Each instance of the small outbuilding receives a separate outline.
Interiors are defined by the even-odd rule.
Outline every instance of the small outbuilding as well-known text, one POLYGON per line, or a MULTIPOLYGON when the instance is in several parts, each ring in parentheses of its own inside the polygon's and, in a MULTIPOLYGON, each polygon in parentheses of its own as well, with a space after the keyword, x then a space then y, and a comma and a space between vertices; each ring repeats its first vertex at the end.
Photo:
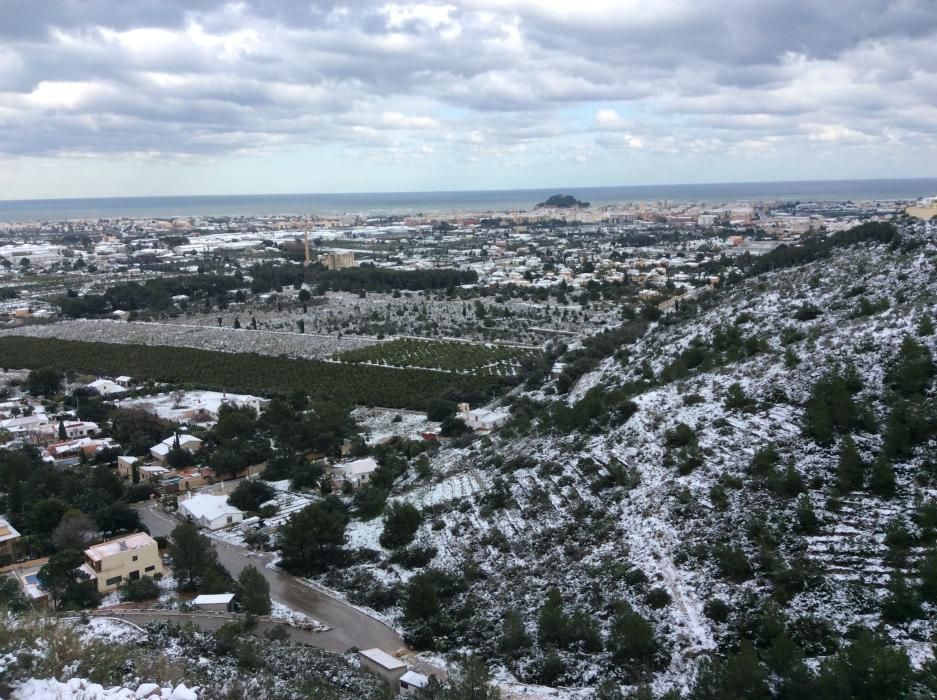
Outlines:
POLYGON ((400 681, 407 671, 407 663, 377 648, 359 650, 359 660, 362 670, 380 678, 395 692, 400 692, 401 688, 400 681))
POLYGON ((406 697, 414 695, 428 684, 429 680, 427 677, 414 671, 407 671, 399 680, 400 689, 399 692, 401 696, 406 697))
POLYGON ((231 593, 223 593, 221 594, 202 594, 196 597, 192 602, 197 609, 206 611, 223 612, 229 612, 232 607, 235 594, 231 593))

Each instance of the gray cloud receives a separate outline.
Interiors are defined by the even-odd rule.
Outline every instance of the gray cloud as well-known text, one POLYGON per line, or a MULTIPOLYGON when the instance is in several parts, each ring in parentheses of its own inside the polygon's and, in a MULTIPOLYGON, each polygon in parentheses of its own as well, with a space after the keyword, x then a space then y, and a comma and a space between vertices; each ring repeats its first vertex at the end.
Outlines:
POLYGON ((937 128, 937 4, 930 0, 864 0, 819 3, 812 0, 677 0, 622 9, 622 3, 598 0, 575 3, 481 0, 446 3, 302 2, 191 0, 7 0, 0 25, 0 157, 136 155, 201 158, 333 143, 357 149, 417 149, 456 158, 542 147, 547 152, 587 146, 611 151, 781 147, 782 143, 896 143, 920 138, 932 143, 937 128))

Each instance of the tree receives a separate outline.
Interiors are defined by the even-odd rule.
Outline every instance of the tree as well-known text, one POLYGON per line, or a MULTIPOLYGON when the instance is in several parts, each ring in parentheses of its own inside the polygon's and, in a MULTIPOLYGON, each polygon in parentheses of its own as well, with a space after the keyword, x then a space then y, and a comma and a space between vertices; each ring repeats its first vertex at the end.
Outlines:
POLYGON ((169 554, 172 559, 174 571, 179 579, 180 585, 194 585, 197 579, 206 573, 217 560, 217 555, 210 541, 200 533, 195 525, 191 523, 182 523, 174 528, 170 536, 169 554))
POLYGON ((448 416, 441 422, 440 431, 440 435, 444 437, 457 437, 472 432, 461 418, 454 416, 448 416))
POLYGON ((918 568, 918 572, 921 580, 919 590, 922 600, 932 603, 937 602, 937 550, 931 549, 920 561, 918 568))
POLYGON ((560 591, 556 588, 551 588, 547 593, 546 599, 538 617, 538 637, 541 645, 550 646, 565 647, 568 642, 568 631, 569 621, 563 609, 563 603, 560 591))
POLYGON ((512 656, 522 649, 530 645, 530 638, 526 631, 522 618, 517 610, 511 609, 506 612, 503 618, 501 636, 499 642, 499 649, 501 653, 508 656, 512 656))
POLYGON ((881 605, 882 620, 893 624, 902 623, 921 618, 923 615, 918 594, 907 582, 904 576, 899 573, 893 573, 888 583, 888 595, 881 605))
POLYGON ((421 512, 409 502, 392 502, 386 509, 384 520, 384 528, 379 540, 382 547, 389 549, 396 549, 407 546, 413 540, 422 520, 421 512))
POLYGON ((549 647, 545 653, 540 675, 540 683, 546 686, 552 686, 556 684, 566 672, 566 667, 564 663, 557 653, 555 647, 549 647))
POLYGON ((283 556, 282 567, 294 575, 306 575, 321 572, 339 560, 343 553, 343 546, 345 542, 345 532, 349 519, 342 502, 333 495, 323 500, 314 502, 291 516, 289 520, 280 528, 278 546, 283 556))
POLYGON ((765 671, 759 662, 755 649, 749 641, 745 640, 741 643, 739 651, 726 659, 709 660, 703 664, 691 694, 692 700, 768 700, 771 696, 765 671))
POLYGON ((436 422, 440 422, 453 415, 457 409, 457 404, 451 401, 436 398, 427 401, 426 410, 428 420, 436 422))
POLYGON ((797 531, 804 535, 815 535, 819 530, 819 521, 813 509, 809 495, 804 494, 798 499, 797 506, 797 531))
POLYGON ((31 394, 36 395, 50 396, 56 394, 61 388, 63 380, 63 374, 55 369, 47 368, 39 368, 29 372, 26 382, 26 386, 31 394))
POLYGON ((894 496, 896 491, 896 479, 894 470, 889 460, 883 455, 879 455, 871 467, 868 487, 870 492, 883 498, 890 498, 894 496))
POLYGON ((64 515, 69 511, 69 507, 61 500, 54 498, 47 498, 34 502, 27 515, 27 520, 30 532, 35 535, 50 536, 61 521, 64 515))
POLYGON ((242 609, 249 614, 258 615, 266 615, 270 613, 272 607, 270 595, 270 586, 265 577, 253 566, 249 565, 242 570, 238 579, 238 601, 242 609))
POLYGON ((607 641, 607 646, 613 657, 618 663, 631 662, 645 665, 649 665, 658 647, 651 625, 625 602, 619 602, 614 605, 615 611, 607 641))
POLYGON ((171 432, 171 424, 142 408, 122 408, 115 410, 111 417, 112 425, 112 434, 115 440, 123 446, 129 454, 138 455, 148 453, 149 448, 161 440, 171 432))
POLYGON ((917 335, 924 337, 934 335, 934 325, 929 316, 925 315, 920 318, 917 328, 917 335))
POLYGON ((908 335, 904 339, 901 346, 896 365, 886 374, 886 381, 901 397, 910 398, 922 396, 935 371, 934 363, 929 349, 918 342, 912 336, 908 335))
MULTIPOLYGON (((442 692, 437 696, 449 700, 501 700, 501 694, 497 687, 492 684, 489 671, 480 658, 473 656, 468 656, 463 662, 460 669, 451 674, 447 682, 443 685, 442 692)), ((415 696, 420 700, 428 700, 428 696, 420 692, 415 696)))
POLYGON ((240 481, 235 489, 229 496, 227 503, 243 511, 253 512, 258 510, 261 505, 275 498, 276 493, 272 487, 264 481, 257 479, 245 479, 240 481))
POLYGON ((724 404, 727 409, 731 410, 736 409, 741 410, 753 405, 753 402, 745 394, 741 385, 736 382, 728 388, 724 404))
POLYGON ((837 481, 840 491, 848 492, 862 488, 864 479, 865 465, 851 436, 847 435, 842 439, 839 461, 837 467, 837 481))
POLYGON ((82 581, 81 567, 84 562, 83 554, 76 550, 63 550, 52 555, 46 564, 41 567, 37 575, 39 586, 46 592, 53 603, 54 607, 64 604, 76 593, 76 588, 82 581))
POLYGON ((92 544, 98 535, 94 521, 87 515, 76 510, 72 510, 65 513, 57 527, 53 530, 51 538, 54 546, 61 551, 69 549, 82 551, 92 544))
POLYGON ((440 603, 435 579, 430 573, 425 572, 412 577, 406 588, 403 609, 404 618, 408 623, 429 621, 440 614, 440 603))

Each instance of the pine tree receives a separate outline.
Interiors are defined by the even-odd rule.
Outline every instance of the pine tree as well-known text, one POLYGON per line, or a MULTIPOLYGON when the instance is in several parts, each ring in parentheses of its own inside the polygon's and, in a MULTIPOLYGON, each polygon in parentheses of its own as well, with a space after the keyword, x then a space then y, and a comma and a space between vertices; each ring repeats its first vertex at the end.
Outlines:
POLYGON ((884 455, 880 455, 872 465, 869 481, 869 491, 876 495, 885 498, 890 498, 894 496, 896 491, 896 481, 894 469, 891 464, 884 455))
POLYGON ((907 584, 905 577, 898 572, 892 574, 888 587, 889 594, 882 604, 881 612, 883 620, 890 623, 900 623, 920 618, 923 614, 921 608, 919 599, 915 590, 907 584))
POLYGON ((567 670, 564 663, 557 653, 555 647, 549 647, 545 654, 540 676, 540 682, 546 686, 555 686, 567 670))
POLYGON ((798 499, 797 508, 797 531, 804 535, 815 535, 819 530, 819 521, 813 509, 809 495, 804 494, 798 499))
POLYGON ((865 466, 851 436, 847 435, 842 440, 839 460, 837 468, 837 482, 839 489, 843 492, 848 492, 862 488, 864 480, 865 466))
POLYGON ((563 610, 562 596, 557 588, 551 588, 547 593, 547 597, 538 619, 538 637, 542 645, 551 645, 562 648, 566 646, 568 639, 568 620, 563 610))
POLYGON ((690 697, 694 700, 766 700, 771 697, 766 674, 751 643, 745 639, 741 644, 738 652, 724 660, 709 661, 703 664, 690 697))
POLYGON ((386 508, 383 531, 379 539, 381 546, 388 549, 395 549, 406 546, 413 540, 422 520, 421 512, 411 503, 395 501, 386 508))
POLYGON ((937 550, 931 549, 920 561, 918 565, 918 573, 921 579, 920 583, 919 592, 922 600, 931 603, 937 602, 937 550))
POLYGON ((736 409, 740 410, 752 405, 751 401, 745 394, 743 389, 740 384, 736 382, 728 387, 726 398, 724 404, 726 409, 736 409))
POLYGON ((239 603, 244 612, 255 615, 268 615, 272 608, 269 583, 263 575, 253 565, 248 565, 241 572, 238 578, 239 603))
POLYGON ((620 663, 631 661, 640 664, 648 665, 651 661, 658 648, 651 625, 625 602, 620 602, 615 605, 615 611, 607 643, 608 650, 612 653, 613 659, 620 663))
POLYGON ((510 656, 529 645, 531 640, 527 633, 522 619, 519 613, 515 610, 509 610, 505 614, 502 624, 502 628, 501 637, 499 643, 499 650, 504 654, 510 656))
POLYGON ((926 337, 934 334, 934 324, 928 315, 923 315, 919 321, 917 328, 917 333, 919 336, 926 337))

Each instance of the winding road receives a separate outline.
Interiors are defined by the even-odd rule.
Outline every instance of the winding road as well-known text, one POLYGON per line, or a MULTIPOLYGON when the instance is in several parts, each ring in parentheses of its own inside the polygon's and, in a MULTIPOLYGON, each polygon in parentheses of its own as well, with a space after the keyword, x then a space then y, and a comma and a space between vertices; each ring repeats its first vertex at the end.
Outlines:
MULTIPOLYGON (((269 581, 272 599, 329 626, 330 630, 313 634, 311 644, 332 652, 343 653, 352 648, 364 649, 376 647, 389 653, 404 656, 405 660, 425 674, 433 674, 440 678, 446 678, 445 671, 417 658, 406 646, 401 637, 393 630, 378 620, 348 603, 294 576, 267 566, 276 558, 271 554, 252 551, 239 546, 211 539, 220 563, 236 578, 245 567, 252 565, 269 581)), ((144 523, 149 529, 152 536, 168 536, 179 521, 153 505, 141 504, 136 507, 144 523)))

